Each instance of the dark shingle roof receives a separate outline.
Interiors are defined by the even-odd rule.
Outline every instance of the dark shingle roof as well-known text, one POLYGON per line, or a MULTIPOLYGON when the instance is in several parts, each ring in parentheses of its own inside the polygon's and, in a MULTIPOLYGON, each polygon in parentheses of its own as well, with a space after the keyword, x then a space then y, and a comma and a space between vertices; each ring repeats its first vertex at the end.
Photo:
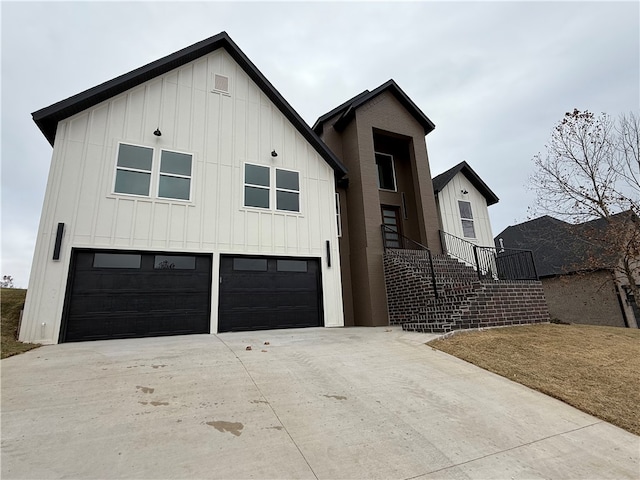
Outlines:
POLYGON ((435 125, 404 92, 396 83, 393 79, 391 79, 372 91, 366 90, 344 103, 318 118, 313 127, 314 131, 319 134, 322 132, 323 124, 330 118, 342 112, 340 117, 334 124, 334 128, 338 131, 343 131, 353 118, 357 109, 377 96, 386 91, 391 92, 407 110, 423 127, 426 135, 434 129, 435 125))
POLYGON ((436 195, 459 173, 463 174, 485 198, 488 206, 498 203, 499 199, 495 194, 466 162, 465 160, 450 169, 433 178, 433 188, 436 195))
MULTIPOLYGON (((502 239, 504 248, 529 249, 533 251, 538 275, 542 277, 565 274, 598 268, 610 268, 616 259, 609 258, 612 254, 602 247, 601 241, 606 242, 607 228, 610 224, 606 219, 602 218, 574 225, 549 216, 544 216, 526 222, 508 227, 495 237, 494 241, 497 248, 501 246, 499 240, 502 239)), ((627 211, 611 216, 611 222, 632 220, 637 223, 637 218, 632 212, 627 211)))
POLYGON ((221 48, 226 50, 302 135, 334 170, 338 178, 346 174, 347 169, 341 162, 319 138, 299 115, 231 39, 225 31, 153 62, 47 107, 32 113, 33 119, 49 142, 53 147, 58 122, 87 109, 145 82, 179 67, 221 48))

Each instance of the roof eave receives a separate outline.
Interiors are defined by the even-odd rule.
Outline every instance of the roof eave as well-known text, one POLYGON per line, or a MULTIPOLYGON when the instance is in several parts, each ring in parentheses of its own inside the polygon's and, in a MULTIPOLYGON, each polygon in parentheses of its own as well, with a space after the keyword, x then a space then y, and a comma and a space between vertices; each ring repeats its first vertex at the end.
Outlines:
POLYGON ((337 131, 342 132, 355 116, 355 111, 361 106, 385 91, 389 90, 400 102, 404 107, 422 126, 426 135, 435 129, 435 125, 402 90, 395 81, 391 79, 372 91, 367 93, 366 92, 356 97, 338 120, 334 123, 334 127, 337 131))
POLYGON ((347 169, 320 139, 299 115, 232 40, 226 32, 221 33, 178 51, 160 59, 61 101, 32 113, 32 118, 53 147, 58 122, 128 90, 142 83, 186 64, 220 48, 224 48, 249 76, 294 125, 303 136, 335 171, 337 178, 346 175, 347 169))

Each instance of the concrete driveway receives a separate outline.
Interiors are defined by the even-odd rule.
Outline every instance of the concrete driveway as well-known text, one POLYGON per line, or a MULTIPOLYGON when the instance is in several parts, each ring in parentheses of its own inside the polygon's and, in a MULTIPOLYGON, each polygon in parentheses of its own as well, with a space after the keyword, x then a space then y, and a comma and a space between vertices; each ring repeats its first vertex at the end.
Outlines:
POLYGON ((640 474, 640 438, 553 399, 423 345, 432 336, 402 332, 397 327, 289 330, 93 342, 48 346, 2 361, 2 478, 290 478, 294 479, 537 478, 638 478, 640 474))

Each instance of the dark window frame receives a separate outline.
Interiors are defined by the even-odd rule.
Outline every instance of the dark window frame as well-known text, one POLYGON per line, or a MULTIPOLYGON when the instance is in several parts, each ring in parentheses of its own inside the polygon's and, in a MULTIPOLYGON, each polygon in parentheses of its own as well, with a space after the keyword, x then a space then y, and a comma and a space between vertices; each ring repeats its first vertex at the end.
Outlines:
POLYGON ((377 173, 378 189, 386 191, 397 192, 397 178, 395 170, 395 161, 393 155, 381 152, 374 152, 376 166, 377 168, 377 173), (393 183, 393 188, 388 188, 388 185, 382 185, 385 177, 390 173, 388 171, 386 176, 381 169, 385 167, 378 161, 387 156, 390 162, 389 165, 391 175, 391 179, 393 183))

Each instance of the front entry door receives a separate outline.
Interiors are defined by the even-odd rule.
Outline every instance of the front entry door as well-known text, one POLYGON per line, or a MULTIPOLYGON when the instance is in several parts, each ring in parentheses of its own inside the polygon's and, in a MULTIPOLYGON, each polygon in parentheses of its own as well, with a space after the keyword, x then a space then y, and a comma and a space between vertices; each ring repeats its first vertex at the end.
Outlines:
POLYGON ((384 243, 385 248, 402 248, 401 227, 400 211, 399 207, 391 206, 385 206, 381 206, 383 224, 384 226, 384 243))

